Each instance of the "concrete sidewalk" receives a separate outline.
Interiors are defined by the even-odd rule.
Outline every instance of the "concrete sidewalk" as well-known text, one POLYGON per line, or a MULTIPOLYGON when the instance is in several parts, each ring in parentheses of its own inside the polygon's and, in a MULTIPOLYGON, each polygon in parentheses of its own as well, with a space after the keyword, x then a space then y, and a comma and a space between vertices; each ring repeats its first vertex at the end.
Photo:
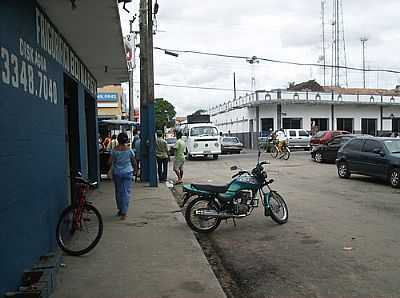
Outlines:
POLYGON ((58 282, 53 298, 69 297, 74 298, 85 297, 140 298, 165 297, 226 297, 191 230, 187 226, 176 202, 169 189, 163 184, 156 188, 150 188, 138 183, 134 184, 133 198, 127 220, 123 221, 115 216, 116 212, 113 183, 109 182, 103 182, 98 190, 90 198, 102 213, 104 224, 104 232, 101 241, 93 251, 81 257, 64 256, 66 267, 62 268, 57 277, 58 282))

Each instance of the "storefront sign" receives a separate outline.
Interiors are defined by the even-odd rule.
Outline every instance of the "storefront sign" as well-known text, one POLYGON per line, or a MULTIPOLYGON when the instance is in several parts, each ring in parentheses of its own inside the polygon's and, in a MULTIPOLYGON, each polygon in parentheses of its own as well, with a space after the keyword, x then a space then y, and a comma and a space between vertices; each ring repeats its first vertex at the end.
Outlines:
POLYGON ((36 29, 36 34, 35 38, 28 41, 28 37, 22 36, 15 36, 14 47, 7 46, 0 41, 0 83, 7 87, 22 90, 23 92, 36 97, 44 101, 54 104, 58 104, 62 91, 62 85, 60 71, 55 72, 54 62, 58 63, 63 69, 67 73, 89 90, 91 94, 95 96, 97 87, 95 80, 88 70, 53 26, 39 8, 35 8, 35 24, 31 27, 36 29), (36 43, 31 41, 36 39, 36 43), (52 71, 49 70, 51 64, 52 71))
POLYGON ((118 99, 118 93, 98 93, 97 96, 97 101, 103 101, 112 102, 116 102, 118 99))

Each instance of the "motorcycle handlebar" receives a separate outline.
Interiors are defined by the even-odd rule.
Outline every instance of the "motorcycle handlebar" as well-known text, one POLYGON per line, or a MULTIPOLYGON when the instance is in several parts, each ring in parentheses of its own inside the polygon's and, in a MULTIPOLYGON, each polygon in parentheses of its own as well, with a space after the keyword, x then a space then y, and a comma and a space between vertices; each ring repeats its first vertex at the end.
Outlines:
POLYGON ((232 178, 234 178, 243 174, 248 173, 250 172, 247 171, 239 171, 239 172, 232 176, 232 178))

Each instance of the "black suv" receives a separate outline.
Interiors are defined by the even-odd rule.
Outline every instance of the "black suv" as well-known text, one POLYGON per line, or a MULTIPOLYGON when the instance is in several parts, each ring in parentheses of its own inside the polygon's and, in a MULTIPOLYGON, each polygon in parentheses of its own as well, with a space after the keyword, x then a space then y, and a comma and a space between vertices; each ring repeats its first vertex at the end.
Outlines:
POLYGON ((346 143, 338 152, 336 162, 339 178, 349 178, 352 173, 354 173, 381 178, 386 180, 390 183, 392 187, 400 187, 400 139, 392 138, 364 137, 357 137, 346 143))

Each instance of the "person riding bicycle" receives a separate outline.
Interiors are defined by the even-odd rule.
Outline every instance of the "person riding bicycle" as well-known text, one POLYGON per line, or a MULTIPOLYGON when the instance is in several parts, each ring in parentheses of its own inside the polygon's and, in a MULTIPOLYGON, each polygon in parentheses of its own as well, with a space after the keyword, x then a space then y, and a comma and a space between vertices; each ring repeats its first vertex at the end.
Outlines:
POLYGON ((282 153, 285 146, 287 146, 288 139, 283 129, 281 127, 276 133, 276 139, 278 142, 277 146, 279 154, 280 153, 282 153))

